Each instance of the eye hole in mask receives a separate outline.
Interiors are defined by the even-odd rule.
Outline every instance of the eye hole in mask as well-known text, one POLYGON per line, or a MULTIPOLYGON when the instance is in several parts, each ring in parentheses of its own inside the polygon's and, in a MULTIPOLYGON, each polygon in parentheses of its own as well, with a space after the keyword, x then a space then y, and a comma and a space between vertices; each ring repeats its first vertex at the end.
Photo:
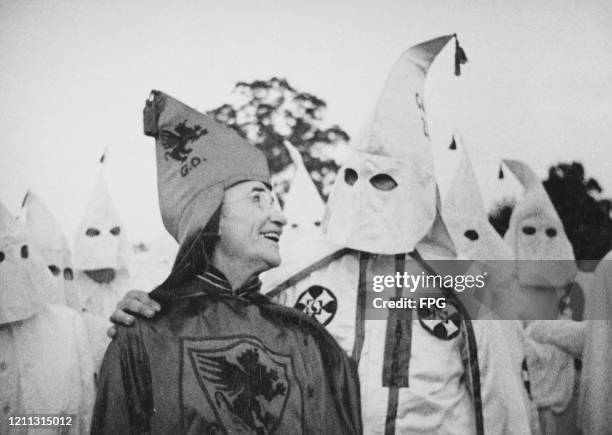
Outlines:
POLYGON ((547 228, 545 231, 546 235, 551 238, 555 237, 557 235, 557 231, 556 229, 551 227, 552 228, 547 228))
POLYGON ((353 186, 358 179, 358 175, 356 171, 354 169, 348 168, 346 168, 344 174, 344 179, 347 184, 351 186, 353 186))
POLYGON ((465 231, 464 236, 470 240, 471 241, 475 241, 479 239, 479 235, 478 232, 472 229, 468 229, 470 230, 465 231))
POLYGON ((21 257, 25 259, 27 259, 29 254, 28 247, 27 245, 23 245, 21 249, 21 257))
POLYGON ((374 176, 370 179, 370 182, 376 189, 384 191, 390 191, 397 187, 397 183, 392 177, 387 174, 382 173, 374 176))
POLYGON ((524 226, 522 229, 523 233, 527 235, 534 235, 536 232, 536 228, 532 226, 524 226))
POLYGON ((120 234, 120 230, 121 231, 119 226, 114 226, 110 231, 111 234, 115 236, 118 236, 120 234))
POLYGON ((315 221, 314 224, 317 228, 318 227, 321 225, 321 222, 319 221, 315 221))
POLYGON ((0 251, 0 262, 2 262, 4 260, 5 256, 4 252, 0 251))
POLYGON ((73 272, 71 268, 65 268, 64 271, 63 275, 65 280, 69 281, 73 280, 73 272))
POLYGON ((94 228, 88 228, 85 234, 90 237, 94 237, 99 235, 100 233, 100 231, 98 229, 94 228))
POLYGON ((60 269, 58 266, 54 265, 49 265, 48 268, 53 275, 55 276, 59 275, 60 271, 60 269))

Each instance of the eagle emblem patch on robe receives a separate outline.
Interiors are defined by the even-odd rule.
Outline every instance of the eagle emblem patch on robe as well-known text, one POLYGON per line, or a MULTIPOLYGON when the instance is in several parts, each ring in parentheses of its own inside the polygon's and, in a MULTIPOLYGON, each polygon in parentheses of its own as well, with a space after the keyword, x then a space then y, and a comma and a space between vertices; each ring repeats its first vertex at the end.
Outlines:
POLYGON ((183 360, 182 365, 183 374, 182 379, 183 421, 186 429, 201 424, 202 419, 206 420, 206 431, 214 433, 245 433, 262 435, 272 433, 277 429, 289 400, 302 400, 294 379, 291 356, 277 353, 266 347, 260 340, 251 336, 242 335, 216 339, 182 339, 183 360), (236 432, 236 427, 244 430, 236 432))

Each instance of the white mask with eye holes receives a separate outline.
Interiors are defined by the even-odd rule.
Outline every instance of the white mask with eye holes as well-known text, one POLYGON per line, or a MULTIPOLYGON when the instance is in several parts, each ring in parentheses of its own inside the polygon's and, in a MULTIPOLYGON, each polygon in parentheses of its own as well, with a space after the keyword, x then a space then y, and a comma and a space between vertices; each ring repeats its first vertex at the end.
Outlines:
POLYGON ((511 215, 509 227, 504 238, 513 253, 513 257, 517 262, 518 275, 521 284, 536 286, 550 286, 559 287, 570 283, 574 278, 577 271, 573 249, 564 230, 563 225, 556 211, 541 182, 534 173, 525 163, 514 160, 503 160, 505 164, 519 180, 525 189, 523 197, 516 205, 511 215))
POLYGON ((41 308, 37 297, 44 290, 35 273, 36 263, 33 263, 29 253, 30 248, 23 232, 12 216, 0 201, 0 325, 27 319, 36 313, 41 308))
POLYGON ((20 219, 25 222, 26 232, 28 237, 40 253, 49 271, 53 281, 64 293, 71 286, 74 276, 72 261, 72 254, 66 239, 57 220, 44 203, 37 195, 30 191, 28 191, 24 199, 20 219))
POLYGON ((86 209, 84 216, 77 229, 74 246, 74 264, 76 269, 83 270, 113 269, 118 270, 127 268, 128 243, 123 226, 109 193, 102 168, 86 209))
POLYGON ((469 157, 467 149, 459 132, 455 130, 454 135, 458 150, 462 155, 450 188, 443 203, 442 212, 443 217, 458 252, 472 260, 482 260, 486 261, 507 260, 513 259, 512 253, 503 240, 489 222, 476 176, 469 157))
POLYGON ((333 243, 354 249, 379 254, 393 254, 411 252, 420 240, 431 230, 437 215, 436 181, 434 171, 433 158, 423 98, 426 75, 430 65, 438 54, 453 37, 448 35, 412 47, 402 54, 392 69, 371 118, 366 127, 357 146, 351 149, 348 157, 339 172, 328 202, 323 228, 333 243))

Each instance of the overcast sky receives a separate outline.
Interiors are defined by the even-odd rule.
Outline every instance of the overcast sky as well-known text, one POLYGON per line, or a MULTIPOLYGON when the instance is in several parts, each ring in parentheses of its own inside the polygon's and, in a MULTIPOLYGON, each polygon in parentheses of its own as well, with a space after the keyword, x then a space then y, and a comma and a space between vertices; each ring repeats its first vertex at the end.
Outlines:
POLYGON ((153 141, 142 134, 142 106, 151 88, 160 89, 197 108, 208 111, 228 100, 235 82, 282 76, 298 89, 315 94, 328 103, 326 121, 342 126, 355 140, 394 62, 405 48, 432 37, 457 32, 469 59, 462 77, 453 77, 452 49, 445 50, 433 66, 427 88, 426 99, 437 166, 443 191, 454 168, 446 151, 452 128, 460 129, 468 146, 487 202, 502 194, 496 180, 499 157, 515 157, 528 162, 543 178, 549 165, 562 161, 582 161, 589 175, 600 181, 607 196, 612 196, 612 1, 565 1, 561 2, 468 0, 430 1, 203 1, 181 2, 0 0, 0 198, 15 214, 28 187, 40 195, 62 223, 71 240, 96 177, 98 156, 109 146, 108 176, 111 192, 134 241, 152 239, 162 231, 156 196, 153 141))

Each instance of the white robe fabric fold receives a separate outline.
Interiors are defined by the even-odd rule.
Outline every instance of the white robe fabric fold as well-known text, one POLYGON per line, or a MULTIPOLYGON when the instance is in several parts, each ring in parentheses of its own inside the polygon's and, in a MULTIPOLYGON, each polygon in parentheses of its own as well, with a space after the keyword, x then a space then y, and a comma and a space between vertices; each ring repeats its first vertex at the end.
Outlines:
MULTIPOLYGON (((415 312, 412 323, 412 340, 409 370, 409 388, 399 388, 397 419, 395 423, 396 433, 425 434, 474 434, 474 413, 465 379, 465 367, 462 360, 459 339, 443 340, 437 338, 423 328, 415 312)), ((352 354, 356 336, 357 289, 359 280, 359 253, 351 250, 340 257, 313 271, 285 289, 278 297, 279 302, 289 306, 299 305, 308 314, 325 323, 326 327, 347 353, 352 354), (329 301, 329 294, 336 302, 333 317, 321 309, 323 301, 329 301), (326 289, 315 297, 308 291, 314 287, 326 289)), ((473 322, 478 349, 481 378, 485 434, 529 434, 531 429, 518 371, 513 371, 510 357, 503 342, 503 333, 494 321, 477 320, 473 322)), ((385 340, 387 320, 366 320, 364 342, 359 365, 364 433, 372 434, 385 433, 389 389, 382 384, 385 340)), ((373 274, 393 274, 394 256, 378 255, 370 264, 367 274, 370 283, 373 274)), ((407 257, 405 270, 420 269, 416 262, 407 257)), ((277 276, 275 280, 267 281, 277 284, 283 280, 277 276)), ((435 250, 423 247, 423 252, 435 250)))
MULTIPOLYGON (((95 396, 93 366, 85 327, 80 316, 72 309, 57 305, 46 305, 40 312, 25 321, 3 325, 0 332, 3 338, 0 342, 11 347, 16 368, 18 387, 9 399, 14 413, 76 415, 76 419, 73 423, 71 433, 88 434, 95 396)), ((57 434, 57 429, 36 429, 24 433, 41 434, 57 434)), ((0 354, 6 355, 4 347, 0 354)))

